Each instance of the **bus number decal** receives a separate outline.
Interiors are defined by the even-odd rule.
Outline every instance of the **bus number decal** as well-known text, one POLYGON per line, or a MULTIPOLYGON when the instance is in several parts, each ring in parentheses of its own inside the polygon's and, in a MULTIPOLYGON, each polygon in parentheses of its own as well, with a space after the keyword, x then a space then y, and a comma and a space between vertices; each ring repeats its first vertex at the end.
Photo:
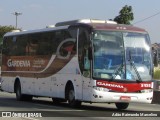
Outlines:
POLYGON ((141 84, 141 87, 146 88, 150 88, 151 86, 151 84, 148 84, 144 83, 146 84, 141 84))

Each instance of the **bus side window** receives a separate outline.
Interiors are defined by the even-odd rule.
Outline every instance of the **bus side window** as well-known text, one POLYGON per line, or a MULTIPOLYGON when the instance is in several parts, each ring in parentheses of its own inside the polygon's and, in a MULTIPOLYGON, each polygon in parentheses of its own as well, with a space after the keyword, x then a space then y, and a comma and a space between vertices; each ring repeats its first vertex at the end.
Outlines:
POLYGON ((49 55, 53 54, 53 44, 52 37, 55 35, 51 32, 44 32, 46 33, 41 33, 41 35, 39 36, 41 36, 38 41, 37 54, 38 55, 49 55))
POLYGON ((16 37, 10 37, 12 38, 7 41, 9 49, 9 53, 7 54, 14 56, 16 55, 17 46, 16 41, 16 37))
POLYGON ((26 55, 26 51, 25 48, 27 43, 27 39, 25 35, 23 36, 17 36, 17 41, 16 42, 17 46, 16 53, 17 56, 25 56, 26 55))
POLYGON ((31 41, 28 41, 26 48, 26 53, 28 53, 28 55, 36 55, 38 44, 33 40, 29 40, 31 41), (33 41, 34 41, 34 42, 33 43, 33 41))
POLYGON ((39 39, 40 41, 41 35, 40 33, 35 33, 37 34, 30 34, 29 33, 26 47, 26 51, 27 55, 37 55, 37 51, 39 44, 38 43, 39 39))
POLYGON ((86 71, 90 69, 90 62, 88 56, 88 52, 89 52, 87 48, 84 48, 84 54, 83 52, 84 56, 83 59, 84 57, 84 70, 86 70, 86 71))
POLYGON ((9 49, 10 51, 8 41, 10 39, 7 37, 6 36, 3 40, 3 44, 2 53, 5 55, 9 55, 9 49))

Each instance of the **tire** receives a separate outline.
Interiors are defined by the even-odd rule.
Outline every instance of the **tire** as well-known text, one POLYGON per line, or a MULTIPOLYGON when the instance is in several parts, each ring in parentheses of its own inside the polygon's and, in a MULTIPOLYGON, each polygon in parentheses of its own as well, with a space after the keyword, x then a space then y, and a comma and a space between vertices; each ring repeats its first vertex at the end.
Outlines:
POLYGON ((70 107, 74 107, 75 108, 76 107, 80 107, 81 105, 81 101, 75 100, 75 92, 73 86, 74 85, 70 85, 70 86, 67 91, 67 97, 68 103, 70 107))
POLYGON ((24 99, 24 95, 22 95, 21 91, 21 87, 20 82, 17 82, 16 85, 16 90, 15 88, 16 96, 17 101, 23 101, 24 99))
POLYGON ((129 105, 129 103, 115 103, 115 104, 117 108, 117 109, 122 110, 127 109, 129 105))
POLYGON ((33 97, 32 95, 26 95, 21 93, 21 85, 19 81, 17 81, 16 84, 15 89, 16 97, 17 101, 31 101, 33 97))

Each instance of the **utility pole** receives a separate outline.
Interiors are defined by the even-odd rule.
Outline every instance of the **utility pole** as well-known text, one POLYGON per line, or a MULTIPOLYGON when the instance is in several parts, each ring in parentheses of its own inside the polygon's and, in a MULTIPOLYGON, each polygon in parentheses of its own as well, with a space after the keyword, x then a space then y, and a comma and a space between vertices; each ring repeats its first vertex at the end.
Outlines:
POLYGON ((17 17, 20 15, 22 15, 22 13, 17 12, 13 12, 15 13, 11 13, 16 16, 16 30, 17 28, 17 17))

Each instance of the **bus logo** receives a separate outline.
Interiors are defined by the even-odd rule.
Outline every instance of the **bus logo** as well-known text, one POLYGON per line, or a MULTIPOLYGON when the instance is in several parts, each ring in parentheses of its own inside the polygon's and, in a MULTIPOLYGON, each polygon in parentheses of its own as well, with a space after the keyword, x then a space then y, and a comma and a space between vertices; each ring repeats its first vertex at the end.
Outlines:
POLYGON ((57 49, 57 50, 56 54, 58 58, 63 59, 69 59, 71 55, 72 49, 73 51, 74 44, 76 40, 77 39, 69 38, 61 42, 57 49), (68 53, 63 53, 63 51, 67 52, 68 53))
POLYGON ((8 67, 30 67, 30 61, 28 60, 16 60, 8 59, 7 63, 8 67))
POLYGON ((116 84, 113 84, 105 82, 97 82, 98 87, 99 86, 106 87, 119 88, 124 88, 124 86, 116 84))

